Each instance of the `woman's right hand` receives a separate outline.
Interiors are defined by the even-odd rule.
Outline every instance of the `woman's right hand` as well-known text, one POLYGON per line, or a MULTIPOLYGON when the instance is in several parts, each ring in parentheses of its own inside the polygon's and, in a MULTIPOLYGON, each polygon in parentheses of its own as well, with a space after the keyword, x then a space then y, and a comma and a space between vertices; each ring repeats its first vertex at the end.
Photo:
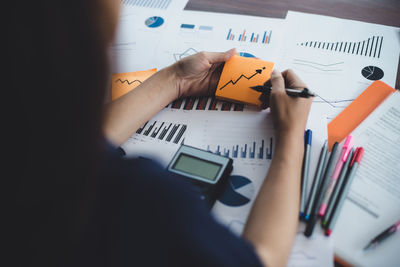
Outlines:
POLYGON ((312 101, 312 98, 292 97, 286 94, 285 88, 293 88, 304 89, 306 86, 292 70, 286 70, 281 73, 275 69, 271 75, 270 81, 272 86, 270 97, 270 107, 275 129, 275 134, 278 140, 286 136, 304 136, 304 132, 308 116, 312 101))

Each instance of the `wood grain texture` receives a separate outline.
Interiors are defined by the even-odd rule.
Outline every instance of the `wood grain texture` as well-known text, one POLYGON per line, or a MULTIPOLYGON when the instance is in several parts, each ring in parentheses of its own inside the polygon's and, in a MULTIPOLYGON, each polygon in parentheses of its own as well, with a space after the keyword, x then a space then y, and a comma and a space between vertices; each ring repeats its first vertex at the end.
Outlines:
MULTIPOLYGON (((278 18, 285 18, 287 11, 290 10, 311 13, 361 21, 386 25, 400 27, 400 0, 189 0, 185 9, 190 10, 207 11, 269 17, 278 18)), ((396 82, 396 88, 400 89, 400 57, 399 59, 399 65, 396 82)))

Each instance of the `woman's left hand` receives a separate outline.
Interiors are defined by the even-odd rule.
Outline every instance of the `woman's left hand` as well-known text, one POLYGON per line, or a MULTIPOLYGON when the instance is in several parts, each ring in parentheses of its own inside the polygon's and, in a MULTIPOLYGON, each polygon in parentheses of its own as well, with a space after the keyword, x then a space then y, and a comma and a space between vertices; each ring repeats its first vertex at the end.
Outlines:
POLYGON ((192 96, 214 95, 223 66, 223 63, 230 59, 236 52, 235 48, 225 52, 201 52, 191 56, 186 57, 171 66, 176 77, 177 98, 192 96))

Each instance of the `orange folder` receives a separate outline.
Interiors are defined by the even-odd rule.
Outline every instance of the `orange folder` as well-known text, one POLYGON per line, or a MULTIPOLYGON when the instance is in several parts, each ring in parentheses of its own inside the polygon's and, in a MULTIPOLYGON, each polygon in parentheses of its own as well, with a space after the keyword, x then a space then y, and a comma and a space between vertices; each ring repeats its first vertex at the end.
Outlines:
POLYGON ((329 148, 330 150, 335 142, 340 142, 347 136, 377 107, 390 95, 396 90, 382 81, 375 81, 359 96, 347 107, 335 118, 328 124, 328 136, 329 148))
POLYGON ((260 99, 259 99, 262 93, 250 88, 256 86, 262 86, 268 79, 269 81, 274 65, 274 63, 254 58, 248 58, 235 55, 230 60, 225 63, 215 94, 217 98, 235 102, 239 102, 252 105, 261 106, 262 103, 260 99))
POLYGON ((151 69, 149 70, 124 73, 120 73, 112 74, 112 88, 111 86, 112 94, 112 100, 114 100, 124 95, 135 88, 152 75, 157 72, 157 69, 151 69))

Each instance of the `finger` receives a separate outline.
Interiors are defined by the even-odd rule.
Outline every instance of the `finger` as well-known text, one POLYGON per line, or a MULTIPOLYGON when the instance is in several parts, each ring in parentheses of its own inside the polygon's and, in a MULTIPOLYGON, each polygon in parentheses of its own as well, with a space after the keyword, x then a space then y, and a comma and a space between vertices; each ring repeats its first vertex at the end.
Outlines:
POLYGON ((236 53, 236 49, 234 48, 224 52, 203 52, 206 58, 209 62, 211 64, 220 63, 225 62, 233 57, 236 53))
POLYGON ((287 86, 290 88, 305 88, 307 87, 305 83, 301 80, 293 70, 289 69, 282 72, 282 76, 283 76, 287 86))
POLYGON ((272 91, 284 91, 285 87, 285 84, 284 79, 282 75, 278 70, 274 69, 272 73, 271 72, 271 77, 270 81, 272 86, 272 91))

